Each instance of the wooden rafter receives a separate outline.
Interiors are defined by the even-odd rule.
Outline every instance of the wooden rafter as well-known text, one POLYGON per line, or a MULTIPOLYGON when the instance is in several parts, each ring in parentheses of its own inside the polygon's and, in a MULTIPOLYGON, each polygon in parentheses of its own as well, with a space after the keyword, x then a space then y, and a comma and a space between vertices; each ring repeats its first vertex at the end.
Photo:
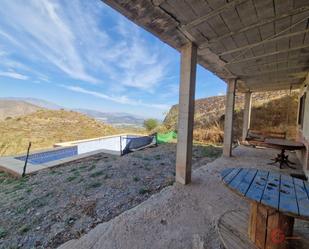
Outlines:
POLYGON ((183 25, 182 24, 182 28, 188 30, 204 22, 213 17, 218 15, 224 11, 225 9, 235 7, 235 6, 247 1, 249 0, 231 0, 231 1, 212 11, 204 16, 198 18, 187 24, 183 25))
POLYGON ((277 81, 275 82, 266 80, 262 82, 254 82, 248 83, 250 82, 245 82, 245 88, 252 90, 260 89, 264 89, 268 88, 269 89, 273 88, 277 88, 279 89, 283 87, 291 88, 289 87, 292 86, 296 86, 302 84, 302 80, 298 79, 300 80, 290 81, 277 81))
POLYGON ((292 76, 293 75, 285 76, 287 75, 273 76, 275 75, 270 76, 266 76, 244 77, 240 77, 239 79, 249 84, 263 84, 263 82, 270 82, 274 84, 277 84, 278 82, 292 83, 301 81, 305 77, 304 74, 297 74, 296 72, 296 74, 292 76))
POLYGON ((304 44, 306 45, 303 45, 292 48, 276 51, 252 57, 242 59, 230 62, 227 62, 226 65, 229 65, 241 63, 253 60, 259 59, 265 57, 279 54, 284 53, 285 53, 302 49, 307 48, 309 47, 309 44, 304 44))
POLYGON ((287 84, 269 85, 263 85, 249 86, 248 85, 246 90, 249 91, 247 90, 254 92, 273 91, 287 89, 298 89, 301 85, 301 83, 293 83, 291 84, 287 84))
POLYGON ((152 0, 152 1, 155 6, 159 6, 163 3, 167 1, 166 0, 152 0))
POLYGON ((297 61, 297 62, 299 61, 306 62, 308 66, 309 60, 308 58, 309 54, 309 53, 300 53, 299 55, 293 56, 289 56, 289 58, 278 59, 272 62, 268 62, 256 63, 251 65, 247 65, 243 67, 242 66, 243 71, 250 70, 257 70, 257 68, 262 67, 266 67, 276 65, 282 63, 291 63, 297 61))
MULTIPOLYGON (((309 29, 305 29, 305 30, 300 31, 278 36, 271 39, 265 40, 251 44, 241 47, 234 49, 230 49, 232 50, 225 51, 219 54, 219 56, 221 56, 233 53, 242 51, 244 50, 253 48, 267 43, 279 40, 285 38, 287 38, 295 36, 302 34, 308 33, 309 31, 309 29)), ((308 20, 308 17, 307 18, 308 20)))
POLYGON ((309 6, 305 6, 300 8, 294 9, 288 12, 281 15, 269 18, 266 18, 258 22, 240 29, 235 31, 232 31, 221 36, 217 37, 199 45, 199 49, 202 50, 205 48, 207 48, 211 45, 209 44, 214 44, 228 37, 240 34, 252 29, 261 27, 262 26, 267 24, 272 23, 287 17, 302 13, 309 10, 309 6))
POLYGON ((265 74, 280 72, 282 71, 286 73, 289 70, 295 70, 299 69, 299 71, 309 70, 309 64, 307 63, 303 63, 305 64, 299 64, 293 67, 286 67, 278 69, 272 70, 263 70, 259 72, 255 71, 249 71, 245 72, 246 74, 241 76, 257 76, 265 74))

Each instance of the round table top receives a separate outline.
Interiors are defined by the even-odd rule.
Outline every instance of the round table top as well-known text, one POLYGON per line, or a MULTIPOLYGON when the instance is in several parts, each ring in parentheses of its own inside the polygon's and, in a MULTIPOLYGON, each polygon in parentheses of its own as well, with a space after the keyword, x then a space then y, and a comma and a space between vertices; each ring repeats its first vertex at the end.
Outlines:
POLYGON ((281 147, 287 149, 295 150, 297 149, 301 149, 305 147, 303 143, 291 140, 283 139, 270 138, 266 138, 264 142, 267 144, 281 147))
POLYGON ((221 171, 221 179, 226 186, 238 194, 245 198, 262 204, 277 210, 278 211, 294 217, 305 219, 309 219, 309 182, 283 174, 263 170, 243 168, 229 168, 221 171))

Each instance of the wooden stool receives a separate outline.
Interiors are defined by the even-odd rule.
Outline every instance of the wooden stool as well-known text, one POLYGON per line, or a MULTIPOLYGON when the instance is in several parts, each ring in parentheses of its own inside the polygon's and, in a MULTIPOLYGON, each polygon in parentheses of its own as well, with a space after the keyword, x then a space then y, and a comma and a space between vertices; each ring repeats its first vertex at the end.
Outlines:
POLYGON ((276 210, 272 208, 266 207, 263 205, 255 202, 251 202, 251 206, 250 213, 248 231, 248 235, 252 242, 254 242, 257 247, 261 249, 289 249, 289 238, 292 237, 293 233, 294 218, 289 216, 284 215, 276 210))

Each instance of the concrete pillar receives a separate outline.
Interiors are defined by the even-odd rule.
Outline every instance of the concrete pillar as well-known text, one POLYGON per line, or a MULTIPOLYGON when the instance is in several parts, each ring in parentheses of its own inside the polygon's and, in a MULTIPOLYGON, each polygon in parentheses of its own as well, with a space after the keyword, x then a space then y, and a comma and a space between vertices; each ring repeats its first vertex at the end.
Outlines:
POLYGON ((176 181, 182 184, 187 184, 191 182, 191 174, 192 152, 193 134, 194 112, 195 87, 196 71, 197 51, 197 47, 192 42, 183 46, 181 50, 181 68, 179 100, 178 132, 178 137, 176 157, 176 181))
POLYGON ((232 155, 232 150, 233 130, 233 125, 234 111, 235 99, 236 83, 236 79, 232 79, 227 82, 227 84, 226 103, 225 112, 224 135, 224 140, 223 155, 229 157, 232 155))
POLYGON ((242 139, 242 141, 245 141, 247 134, 249 127, 250 129, 251 111, 251 105, 252 93, 250 92, 246 92, 245 94, 244 105, 243 122, 242 139))

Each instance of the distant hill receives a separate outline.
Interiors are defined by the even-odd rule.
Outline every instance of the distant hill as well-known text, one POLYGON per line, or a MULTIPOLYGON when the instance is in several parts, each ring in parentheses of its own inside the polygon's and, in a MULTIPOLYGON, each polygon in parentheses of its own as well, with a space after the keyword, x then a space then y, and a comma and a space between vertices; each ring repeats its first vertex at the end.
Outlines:
MULTIPOLYGON (((295 122, 297 114, 297 91, 293 91, 291 95, 288 91, 277 91, 275 92, 268 92, 254 93, 252 97, 252 106, 251 127, 260 130, 287 131, 289 136, 291 137, 295 136, 296 126, 295 122)), ((222 142, 223 138, 224 119, 225 111, 225 96, 216 96, 212 97, 206 98, 196 100, 195 105, 194 136, 195 140, 203 142, 222 142)), ((240 139, 242 128, 242 122, 244 99, 244 95, 239 93, 236 95, 235 108, 235 116, 234 129, 235 139, 240 139)), ((173 130, 177 130, 178 114, 178 104, 171 107, 164 120, 163 125, 160 129, 173 130)))
POLYGON ((105 123, 113 125, 113 126, 122 127, 130 126, 141 127, 143 126, 144 119, 143 118, 126 113, 110 113, 102 112, 94 110, 86 109, 75 109, 73 110, 87 115, 105 123))
POLYGON ((57 110, 64 109, 63 107, 52 102, 41 99, 36 98, 20 97, 8 97, 6 98, 0 98, 0 100, 10 100, 21 101, 29 103, 43 108, 53 110, 57 110))
POLYGON ((37 111, 41 109, 42 109, 42 107, 34 105, 24 101, 19 100, 15 100, 3 99, 0 98, 0 120, 3 120, 7 118, 13 118, 19 116, 26 115, 37 111))
POLYGON ((43 109, 27 115, 0 121, 0 155, 14 155, 18 153, 25 153, 27 147, 30 140, 32 143, 32 150, 51 147, 55 143, 73 140, 83 139, 115 134, 119 132, 116 128, 98 121, 85 115, 73 111, 57 110, 49 110, 43 109))
MULTIPOLYGON (((63 107, 52 102, 47 101, 42 99, 34 98, 10 97, 5 98, 0 98, 0 105, 0 120, 9 116, 14 117, 28 114, 33 112, 30 106, 36 106, 35 111, 42 108, 52 110, 62 110, 60 109, 68 110, 72 110, 68 108, 63 107), (29 109, 24 108, 24 112, 20 105, 29 106, 29 109), (21 110, 18 112, 15 110, 21 110), (11 113, 14 114, 16 115, 11 115, 11 113), (4 106, 4 101, 6 103, 4 106), (2 107, 3 111, 1 111, 2 107), (2 119, 1 117, 2 112, 2 119)), ((138 116, 126 113, 111 113, 88 109, 79 108, 77 109, 72 109, 74 111, 81 113, 105 123, 110 124, 114 126, 123 128, 130 127, 134 128, 143 126, 144 119, 138 116)))

